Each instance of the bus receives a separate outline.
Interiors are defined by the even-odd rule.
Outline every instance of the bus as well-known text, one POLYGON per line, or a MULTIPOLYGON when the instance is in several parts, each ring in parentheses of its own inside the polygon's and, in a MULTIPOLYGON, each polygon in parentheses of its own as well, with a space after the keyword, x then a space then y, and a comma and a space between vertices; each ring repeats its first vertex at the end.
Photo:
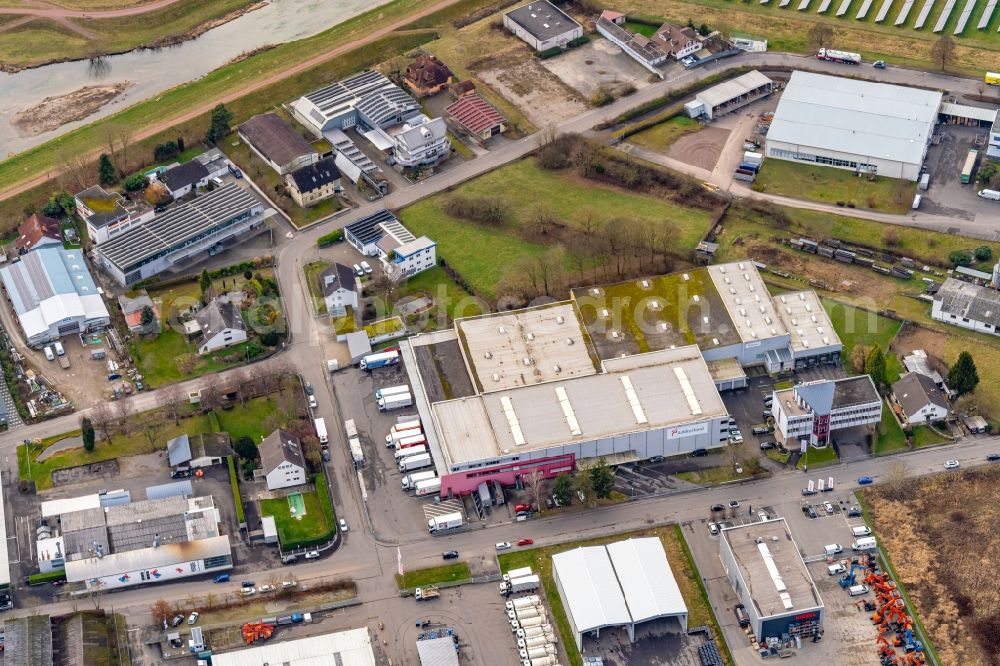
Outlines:
POLYGON ((994 72, 987 72, 984 79, 986 84, 995 85, 1000 85, 1000 73, 994 72))
POLYGON ((964 167, 961 173, 961 184, 967 184, 971 182, 973 173, 978 155, 978 150, 974 149, 971 149, 968 154, 964 167))

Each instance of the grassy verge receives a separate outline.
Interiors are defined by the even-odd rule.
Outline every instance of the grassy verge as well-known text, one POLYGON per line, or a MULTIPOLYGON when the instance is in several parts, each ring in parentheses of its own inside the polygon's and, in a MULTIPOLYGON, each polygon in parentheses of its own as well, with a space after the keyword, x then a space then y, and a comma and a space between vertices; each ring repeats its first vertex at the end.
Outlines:
POLYGON ((246 523, 244 507, 239 487, 238 475, 233 456, 228 456, 227 460, 230 477, 232 493, 238 521, 241 524, 246 523))
POLYGON ((396 573, 396 581, 400 590, 411 589, 436 584, 467 580, 471 578, 470 566, 465 562, 458 562, 450 564, 404 572, 402 576, 396 573))
POLYGON ((576 647, 575 639, 552 574, 552 558, 554 554, 583 546, 598 545, 630 538, 657 536, 663 546, 673 574, 688 610, 688 625, 692 627, 706 625, 711 626, 727 664, 735 664, 712 610, 700 576, 678 526, 658 528, 585 540, 538 548, 534 548, 505 553, 498 556, 501 571, 527 566, 540 576, 551 613, 559 632, 571 666, 582 666, 582 658, 576 647))
POLYGON ((65 579, 65 570, 56 570, 48 572, 32 574, 28 576, 27 581, 28 585, 39 585, 65 579))
POLYGON ((796 466, 797 469, 802 469, 806 465, 815 468, 819 468, 839 463, 839 460, 833 446, 829 445, 824 448, 815 448, 810 445, 807 449, 807 453, 800 458, 796 466))
POLYGON ((906 436, 892 412, 888 404, 883 403, 881 422, 876 427, 876 437, 873 454, 882 455, 904 450, 908 448, 906 436))
POLYGON ((663 152, 673 143, 682 136, 700 131, 704 126, 700 123, 686 116, 676 116, 671 119, 630 136, 628 142, 656 151, 663 152))
POLYGON ((55 61, 90 58, 98 55, 123 52, 167 38, 184 34, 204 23, 217 19, 251 4, 251 0, 216 0, 210 3, 199 0, 182 0, 162 9, 127 17, 80 20, 76 22, 95 35, 90 40, 55 21, 38 19, 6 33, 0 43, 0 61, 13 66, 34 66, 55 61))
POLYGON ((939 445, 949 443, 954 441, 941 435, 927 425, 915 426, 912 431, 913 442, 914 448, 919 448, 939 445))
POLYGON ((737 474, 733 464, 729 463, 716 467, 701 470, 680 472, 674 475, 678 478, 692 483, 706 485, 711 485, 748 477, 750 476, 745 468, 743 474, 737 474))
POLYGON ((895 213, 904 213, 909 210, 916 190, 916 183, 898 179, 879 177, 873 182, 866 177, 858 177, 854 172, 830 167, 816 166, 783 160, 767 159, 761 169, 753 186, 758 191, 850 207, 865 208, 895 213))
POLYGON ((776 448, 765 450, 765 456, 770 459, 783 465, 787 463, 791 455, 791 451, 786 449, 784 453, 783 453, 776 448))
POLYGON ((327 314, 327 309, 326 303, 323 297, 319 281, 319 275, 331 265, 331 262, 323 260, 317 260, 304 265, 303 270, 306 283, 315 308, 318 314, 327 314))

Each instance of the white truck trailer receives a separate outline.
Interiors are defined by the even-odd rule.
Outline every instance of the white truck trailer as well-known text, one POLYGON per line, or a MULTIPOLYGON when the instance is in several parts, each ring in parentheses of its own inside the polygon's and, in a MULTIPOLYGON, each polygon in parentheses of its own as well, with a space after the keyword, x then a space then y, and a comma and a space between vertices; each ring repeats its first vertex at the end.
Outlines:
POLYGON ((451 513, 433 517, 428 520, 428 529, 430 533, 433 533, 459 527, 463 525, 464 521, 462 513, 458 512, 451 513))

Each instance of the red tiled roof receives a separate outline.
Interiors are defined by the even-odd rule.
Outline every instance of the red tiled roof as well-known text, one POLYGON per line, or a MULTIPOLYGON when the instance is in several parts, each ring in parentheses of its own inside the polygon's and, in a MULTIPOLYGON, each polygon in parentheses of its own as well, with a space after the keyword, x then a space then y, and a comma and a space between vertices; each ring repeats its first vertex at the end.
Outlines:
POLYGON ((36 213, 27 218, 18 228, 18 237, 15 241, 15 246, 17 250, 33 248, 44 236, 57 240, 62 240, 59 221, 36 213))
POLYGON ((506 122, 505 117, 477 93, 463 96, 446 108, 447 113, 451 116, 471 133, 478 134, 498 124, 506 122))
POLYGON ((446 84, 454 77, 449 68, 433 56, 420 55, 408 67, 404 77, 421 88, 431 88, 446 84))
POLYGON ((618 19, 626 17, 624 13, 623 13, 612 10, 604 10, 600 17, 613 22, 618 19))

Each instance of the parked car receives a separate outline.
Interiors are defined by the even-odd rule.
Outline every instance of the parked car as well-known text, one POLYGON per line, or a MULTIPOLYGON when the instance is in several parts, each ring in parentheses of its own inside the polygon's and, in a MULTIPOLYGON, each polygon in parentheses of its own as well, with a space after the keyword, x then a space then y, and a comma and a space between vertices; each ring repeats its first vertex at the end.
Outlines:
POLYGON ((817 494, 818 491, 807 487, 802 489, 801 494, 804 496, 808 496, 817 494))
POLYGON ((664 461, 664 456, 660 455, 656 455, 651 457, 646 461, 651 464, 656 464, 664 461))
POLYGON ((344 518, 340 518, 339 521, 339 527, 342 533, 343 532, 348 532, 349 530, 348 524, 344 518))
POLYGON ((760 443, 760 450, 766 450, 773 449, 777 447, 777 443, 774 441, 765 441, 760 443))
POLYGON ((762 411, 762 417, 765 419, 771 418, 773 416, 771 411, 769 410, 766 410, 762 411))
POLYGON ((188 625, 194 625, 197 621, 200 615, 201 614, 196 611, 191 613, 188 617, 187 622, 188 625))
POLYGON ((330 455, 329 450, 324 448, 321 452, 321 457, 324 462, 328 462, 332 459, 330 455))
POLYGON ((708 522, 708 530, 712 536, 719 534, 719 528, 717 523, 713 522, 708 522))
POLYGON ((848 510, 847 515, 849 517, 859 517, 863 515, 861 508, 858 506, 853 506, 848 510))
POLYGON ((274 591, 276 589, 274 585, 266 584, 262 584, 258 589, 259 593, 266 593, 274 591))
POLYGON ((495 544, 496 551, 501 551, 509 549, 512 547, 512 543, 504 541, 506 542, 499 542, 495 544))
POLYGON ((532 510, 531 504, 516 504, 515 509, 515 513, 528 512, 532 510))
POLYGON ((874 479, 869 476, 862 476, 857 479, 858 485, 868 485, 873 483, 874 479))
POLYGON ((283 581, 281 584, 282 589, 286 589, 296 587, 297 585, 297 581, 283 581))
POLYGON ((318 404, 316 399, 314 395, 309 395, 308 398, 308 403, 310 408, 314 409, 318 408, 318 404))
POLYGON ((877 69, 886 69, 886 62, 882 60, 878 60, 873 63, 873 67, 877 69))
POLYGON ((692 451, 691 456, 694 457, 704 457, 708 455, 708 451, 703 448, 699 448, 701 449, 696 449, 692 451))
POLYGON ((321 556, 318 550, 312 550, 305 553, 305 559, 317 559, 321 556))
POLYGON ((449 550, 442 553, 442 558, 445 560, 458 559, 459 555, 458 551, 453 550, 449 550))
POLYGON ((252 587, 242 587, 241 592, 243 596, 251 596, 256 594, 256 588, 252 587))
POLYGON ((724 505, 720 504, 714 504, 716 505, 712 505, 711 510, 713 512, 721 512, 725 510, 725 509, 724 505))
POLYGON ((837 564, 828 565, 828 575, 837 575, 845 572, 846 570, 845 566, 840 563, 835 563, 837 564))
POLYGON ((364 260, 360 262, 360 266, 365 274, 370 274, 374 271, 373 270, 369 264, 368 263, 368 262, 364 260))
POLYGON ((524 546, 533 545, 534 541, 530 538, 523 538, 519 540, 518 539, 517 544, 519 546, 524 546))
POLYGON ((215 583, 225 583, 230 581, 230 574, 224 573, 216 576, 213 581, 215 583))
POLYGON ((733 509, 735 509, 739 507, 739 501, 737 500, 731 500, 729 503, 729 507, 733 509))
POLYGON ((365 274, 363 269, 357 264, 353 264, 352 269, 355 275, 360 277, 361 276, 365 274))
POLYGON ((172 627, 176 627, 183 623, 185 619, 184 615, 178 614, 172 619, 171 624, 172 627))
POLYGON ((734 613, 738 621, 740 627, 745 627, 750 626, 751 622, 743 604, 736 604, 734 607, 734 613))
POLYGON ((56 358, 50 346, 46 346, 42 349, 47 360, 52 361, 56 358))
POLYGON ((944 469, 956 469, 960 467, 959 461, 954 459, 949 459, 944 464, 944 469))
POLYGON ((314 394, 314 390, 311 384, 307 382, 304 389, 306 394, 307 395, 311 396, 314 394))
POLYGON ((832 503, 828 501, 824 501, 823 504, 825 511, 829 514, 833 514, 834 512, 834 507, 832 503))
POLYGON ((990 454, 986 456, 986 460, 989 462, 995 462, 1000 461, 1000 454, 990 454))

